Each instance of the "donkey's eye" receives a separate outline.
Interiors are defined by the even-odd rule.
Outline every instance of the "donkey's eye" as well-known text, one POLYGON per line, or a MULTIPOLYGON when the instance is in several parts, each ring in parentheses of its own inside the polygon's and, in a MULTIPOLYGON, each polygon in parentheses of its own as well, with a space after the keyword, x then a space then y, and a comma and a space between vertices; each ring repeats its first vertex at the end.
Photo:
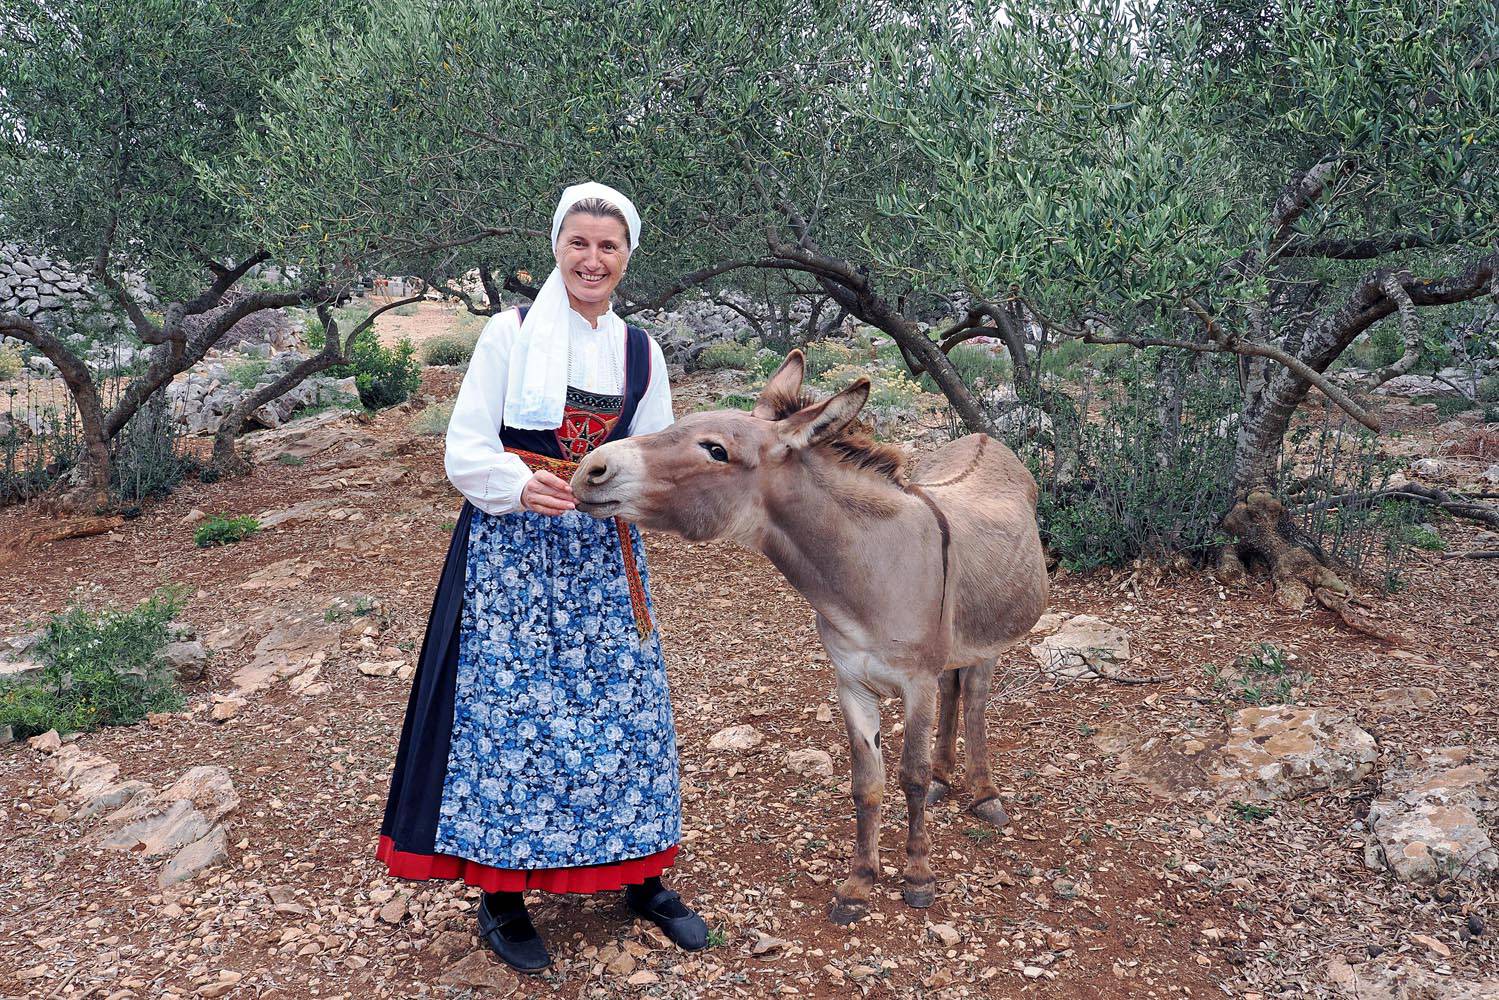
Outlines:
POLYGON ((699 444, 709 455, 715 461, 725 463, 729 462, 729 456, 727 451, 720 443, 708 441, 704 441, 699 444))

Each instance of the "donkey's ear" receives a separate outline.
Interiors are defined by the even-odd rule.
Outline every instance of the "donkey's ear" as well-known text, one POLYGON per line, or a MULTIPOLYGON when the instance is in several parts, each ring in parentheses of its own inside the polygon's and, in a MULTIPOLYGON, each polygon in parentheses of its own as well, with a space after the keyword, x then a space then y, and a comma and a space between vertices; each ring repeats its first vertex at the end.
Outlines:
POLYGON ((790 352, 763 389, 750 415, 762 419, 773 420, 785 412, 786 407, 800 398, 805 369, 805 357, 801 350, 797 349, 790 352))
POLYGON ((782 422, 782 440, 792 448, 808 447, 836 437, 855 419, 867 401, 870 389, 870 379, 862 376, 851 385, 823 402, 802 409, 782 422))

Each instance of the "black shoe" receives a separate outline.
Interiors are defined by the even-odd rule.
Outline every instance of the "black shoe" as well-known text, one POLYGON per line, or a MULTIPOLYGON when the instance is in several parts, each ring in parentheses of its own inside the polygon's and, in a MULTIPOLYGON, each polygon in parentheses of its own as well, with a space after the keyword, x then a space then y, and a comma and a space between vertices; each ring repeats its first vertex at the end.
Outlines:
POLYGON ((481 898, 478 909, 478 922, 479 936, 503 962, 519 972, 531 974, 539 973, 551 965, 551 960, 544 943, 531 921, 528 913, 523 905, 518 909, 494 913, 487 894, 481 898))
POLYGON ((661 887, 652 892, 633 885, 627 888, 625 895, 626 905, 632 913, 651 921, 661 928, 668 938, 684 950, 694 951, 706 948, 708 941, 708 929, 704 920, 684 905, 675 891, 661 887))

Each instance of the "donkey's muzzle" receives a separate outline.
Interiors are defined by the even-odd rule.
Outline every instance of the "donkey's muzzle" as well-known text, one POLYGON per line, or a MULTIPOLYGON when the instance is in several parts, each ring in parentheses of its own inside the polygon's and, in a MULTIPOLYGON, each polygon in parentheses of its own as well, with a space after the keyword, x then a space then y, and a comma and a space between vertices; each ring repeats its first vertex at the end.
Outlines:
POLYGON ((589 455, 582 460, 573 478, 575 484, 596 488, 604 486, 614 477, 617 467, 611 465, 607 455, 596 452, 589 455))

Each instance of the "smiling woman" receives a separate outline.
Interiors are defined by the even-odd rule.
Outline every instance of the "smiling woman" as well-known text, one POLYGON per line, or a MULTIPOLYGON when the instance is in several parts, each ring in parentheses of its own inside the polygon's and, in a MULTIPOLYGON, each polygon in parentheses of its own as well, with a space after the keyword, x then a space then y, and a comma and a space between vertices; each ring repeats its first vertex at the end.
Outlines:
POLYGON ((600 184, 569 187, 554 215, 552 234, 557 265, 528 310, 502 312, 484 328, 458 395, 446 435, 446 474, 466 499, 452 538, 413 685, 378 853, 399 877, 462 879, 485 890, 478 912, 479 934, 502 959, 521 971, 538 972, 551 961, 525 910, 522 891, 591 892, 625 887, 629 909, 655 922, 684 949, 706 945, 707 927, 659 878, 675 859, 681 827, 676 745, 664 664, 652 617, 644 552, 638 533, 619 520, 598 520, 577 511, 566 479, 578 461, 604 442, 663 429, 674 420, 661 348, 611 311, 610 299, 638 242, 639 219, 626 196, 600 184))

